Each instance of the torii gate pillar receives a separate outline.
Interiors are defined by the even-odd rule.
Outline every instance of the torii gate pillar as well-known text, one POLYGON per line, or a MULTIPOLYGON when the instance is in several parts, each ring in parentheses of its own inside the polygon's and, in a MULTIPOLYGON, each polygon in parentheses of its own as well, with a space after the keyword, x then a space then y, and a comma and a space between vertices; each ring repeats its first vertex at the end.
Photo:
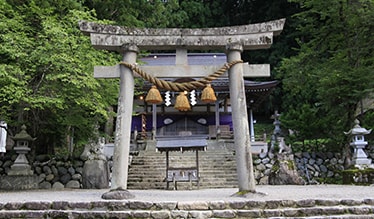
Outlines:
MULTIPOLYGON (((229 82, 230 98, 231 103, 232 113, 232 119, 234 132, 234 138, 236 155, 239 191, 243 191, 254 192, 255 184, 253 169, 252 157, 249 130, 246 99, 243 75, 243 65, 234 65, 229 70, 229 82)), ((227 63, 236 60, 241 60, 241 53, 243 50, 241 44, 232 44, 226 46, 227 54, 227 63)))
MULTIPOLYGON (((134 78, 132 70, 122 65, 120 67, 120 93, 118 99, 118 105, 116 126, 115 139, 115 143, 116 147, 114 147, 113 162, 117 164, 113 166, 112 174, 111 188, 118 189, 127 189, 128 167, 129 160, 129 156, 131 133, 131 125, 133 105, 134 87, 134 78)), ((133 45, 125 45, 122 47, 123 61, 129 63, 136 63, 137 54, 139 50, 137 46, 133 45)))

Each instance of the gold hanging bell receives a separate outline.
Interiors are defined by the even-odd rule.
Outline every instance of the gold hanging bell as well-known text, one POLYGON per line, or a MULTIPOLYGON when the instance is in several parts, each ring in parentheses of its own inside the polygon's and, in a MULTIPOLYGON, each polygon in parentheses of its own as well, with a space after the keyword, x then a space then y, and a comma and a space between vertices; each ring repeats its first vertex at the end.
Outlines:
POLYGON ((158 104, 163 102, 163 100, 159 91, 155 85, 152 85, 151 89, 149 90, 147 95, 145 99, 145 100, 147 103, 158 104))
POLYGON ((214 90, 211 86, 211 84, 207 84, 205 88, 203 89, 201 97, 201 101, 205 103, 212 103, 216 101, 217 100, 214 90))
POLYGON ((191 110, 191 107, 187 97, 185 93, 184 92, 180 92, 178 96, 176 98, 176 102, 174 108, 180 111, 187 111, 191 110))

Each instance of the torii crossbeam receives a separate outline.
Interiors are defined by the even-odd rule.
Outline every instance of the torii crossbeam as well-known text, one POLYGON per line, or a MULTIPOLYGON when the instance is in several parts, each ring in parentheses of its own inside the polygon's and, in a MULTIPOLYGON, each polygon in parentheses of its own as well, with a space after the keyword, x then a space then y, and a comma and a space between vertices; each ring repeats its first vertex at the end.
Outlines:
MULTIPOLYGON (((203 77, 213 72, 212 69, 217 69, 217 66, 190 66, 186 65, 187 50, 217 50, 226 51, 227 57, 227 62, 241 60, 241 51, 246 50, 265 49, 271 47, 273 40, 273 36, 280 34, 284 27, 285 19, 281 19, 262 23, 238 26, 211 28, 190 29, 186 28, 130 28, 110 25, 106 25, 83 21, 79 22, 80 30, 84 33, 90 35, 91 41, 94 48, 120 52, 123 56, 123 61, 128 63, 135 64, 139 50, 176 50, 177 58, 175 66, 143 67, 155 77, 203 77)), ((239 191, 255 192, 255 188, 247 110, 243 76, 267 76, 270 71, 269 65, 250 65, 243 63, 232 66, 226 75, 229 79, 229 85, 231 100, 234 135, 234 141, 236 153, 237 169, 239 191)), ((110 67, 95 67, 95 77, 109 78, 114 77, 120 77, 120 92, 118 102, 118 110, 116 127, 115 146, 113 160, 113 173, 111 190, 127 190, 128 160, 129 153, 134 89, 134 74, 132 70, 121 65, 110 67)))

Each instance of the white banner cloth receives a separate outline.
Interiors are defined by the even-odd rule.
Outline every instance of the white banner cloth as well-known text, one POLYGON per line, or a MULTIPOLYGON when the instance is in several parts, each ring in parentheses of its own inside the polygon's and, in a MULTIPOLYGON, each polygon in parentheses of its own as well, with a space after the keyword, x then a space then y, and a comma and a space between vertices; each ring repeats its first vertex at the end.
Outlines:
POLYGON ((3 121, 0 121, 0 127, 1 125, 0 130, 0 153, 5 153, 6 151, 6 143, 7 133, 6 129, 7 127, 7 123, 3 121))

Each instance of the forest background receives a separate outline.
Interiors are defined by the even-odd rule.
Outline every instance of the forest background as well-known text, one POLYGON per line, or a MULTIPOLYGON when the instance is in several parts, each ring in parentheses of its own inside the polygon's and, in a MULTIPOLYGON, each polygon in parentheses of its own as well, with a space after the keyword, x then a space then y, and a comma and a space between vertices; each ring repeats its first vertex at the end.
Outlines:
MULTIPOLYGON (((203 0, 17 0, 0 0, 0 120, 7 121, 10 134, 16 134, 22 124, 27 124, 29 134, 37 138, 33 145, 36 153, 47 153, 52 154, 65 152, 74 144, 77 154, 93 135, 95 126, 104 124, 113 113, 107 108, 117 104, 118 80, 99 80, 93 78, 93 67, 99 65, 115 65, 122 59, 118 54, 92 49, 89 37, 83 35, 78 29, 78 21, 81 20, 132 27, 164 27, 195 28, 239 25, 262 22, 283 18, 287 18, 284 30, 275 40, 271 49, 246 52, 242 55, 244 61, 251 63, 271 63, 271 77, 265 80, 279 80, 280 84, 256 114, 268 119, 277 109, 281 114, 282 129, 293 130, 295 134, 287 139, 292 144, 299 144, 299 150, 323 150, 335 151, 348 150, 349 138, 342 133, 351 129, 355 118, 360 118, 361 126, 369 129, 374 128, 373 97, 374 69, 374 0, 203 0)), ((367 139, 374 139, 372 133, 367 139)))

